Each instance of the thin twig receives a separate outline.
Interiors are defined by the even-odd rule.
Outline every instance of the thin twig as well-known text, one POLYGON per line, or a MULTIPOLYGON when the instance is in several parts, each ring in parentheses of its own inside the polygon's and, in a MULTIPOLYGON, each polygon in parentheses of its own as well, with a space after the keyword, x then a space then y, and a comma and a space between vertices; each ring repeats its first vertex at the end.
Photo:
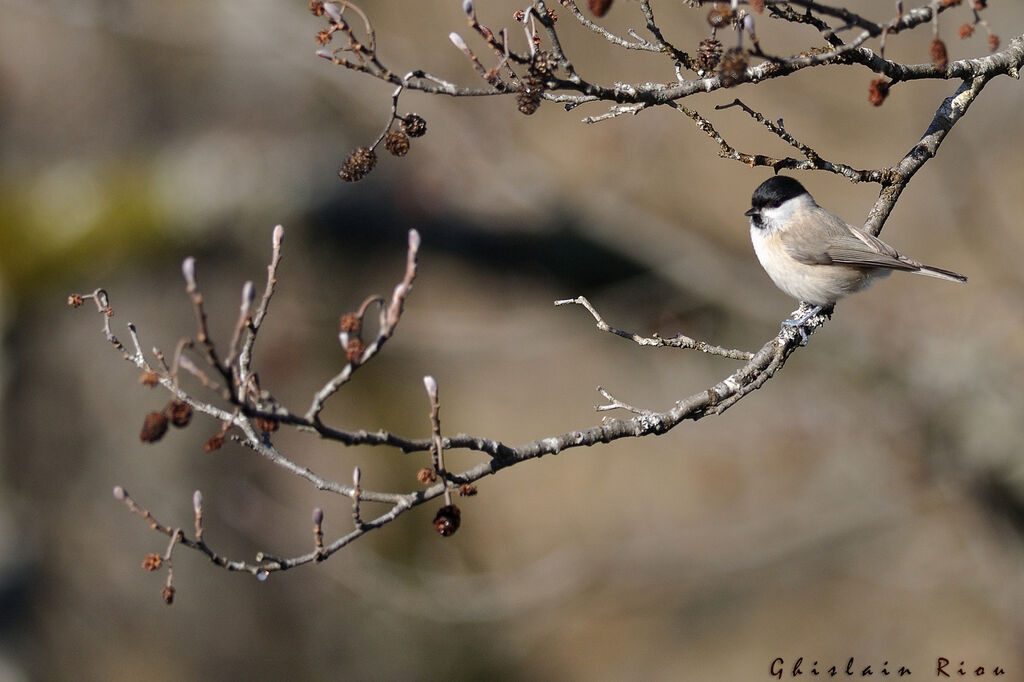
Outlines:
POLYGON ((417 268, 417 255, 420 243, 419 232, 410 229, 409 234, 405 274, 402 281, 396 286, 390 302, 385 309, 382 319, 382 324, 374 341, 366 346, 357 362, 348 362, 340 373, 327 382, 314 396, 313 401, 306 413, 305 418, 308 422, 316 422, 326 400, 344 385, 358 366, 366 362, 377 354, 394 332, 400 319, 405 300, 411 291, 417 268))
POLYGON ((559 306, 574 304, 584 307, 594 318, 598 329, 633 341, 639 345, 650 347, 670 347, 697 350, 704 353, 732 359, 749 361, 754 355, 747 351, 728 349, 691 338, 681 334, 668 338, 662 337, 656 334, 649 337, 643 337, 635 333, 622 330, 612 326, 607 323, 586 297, 580 296, 572 299, 555 300, 554 305, 559 306))

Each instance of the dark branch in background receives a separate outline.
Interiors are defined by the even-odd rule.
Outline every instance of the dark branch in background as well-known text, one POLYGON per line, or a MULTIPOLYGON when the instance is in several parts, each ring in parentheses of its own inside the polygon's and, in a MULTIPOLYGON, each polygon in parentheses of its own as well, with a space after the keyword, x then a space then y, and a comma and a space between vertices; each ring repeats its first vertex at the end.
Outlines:
MULTIPOLYGON (((987 32, 990 55, 949 62, 945 46, 937 37, 939 17, 963 3, 947 0, 928 0, 880 23, 842 7, 809 0, 756 0, 724 2, 697 0, 665 5, 661 11, 690 13, 710 28, 706 38, 689 50, 664 33, 648 0, 612 8, 612 0, 589 0, 592 19, 572 0, 561 0, 563 20, 542 0, 536 0, 492 28, 482 23, 471 0, 461 5, 470 40, 453 31, 448 37, 484 85, 467 86, 417 69, 391 69, 377 54, 377 37, 369 16, 353 3, 312 1, 309 9, 327 23, 316 36, 320 58, 395 86, 381 133, 370 145, 353 150, 338 172, 342 179, 356 182, 374 169, 380 144, 396 158, 408 154, 412 140, 426 133, 426 122, 415 113, 400 113, 400 100, 410 92, 457 97, 511 96, 521 114, 533 114, 544 102, 561 103, 567 111, 598 102, 608 108, 582 120, 593 123, 659 106, 675 107, 717 145, 719 156, 752 167, 831 172, 854 182, 878 182, 882 191, 865 224, 876 235, 912 178, 932 157, 990 80, 1003 74, 1016 78, 1024 60, 1024 36, 1015 37, 1003 49, 980 14, 986 2, 974 0, 963 7, 972 19, 959 28, 961 38, 969 38, 979 26, 987 32), (858 169, 821 153, 783 123, 736 100, 715 110, 738 109, 799 154, 783 158, 737 150, 720 134, 711 120, 680 101, 746 83, 757 86, 808 68, 856 65, 880 75, 868 84, 868 102, 877 106, 903 81, 945 79, 959 81, 955 92, 942 101, 919 141, 903 156, 875 169, 858 169), (612 49, 660 54, 665 57, 663 82, 600 83, 589 80, 564 48, 559 34, 568 22, 612 49), (755 21, 762 16, 809 28, 814 34, 805 49, 791 56, 772 56, 771 35, 755 34, 755 21), (929 23, 934 33, 927 63, 899 64, 884 57, 886 40, 929 23), (635 11, 644 29, 615 35, 598 21, 607 11, 635 11), (878 53, 866 44, 878 39, 878 53)), ((271 573, 326 559, 365 534, 389 524, 410 509, 443 497, 434 519, 435 530, 444 537, 458 531, 462 513, 451 494, 475 495, 477 481, 520 462, 578 447, 665 433, 684 421, 720 414, 771 379, 801 342, 797 328, 785 328, 756 351, 727 349, 685 336, 644 336, 614 327, 582 296, 554 303, 584 307, 600 329, 645 346, 691 349, 744 363, 716 382, 660 411, 632 406, 598 386, 606 402, 597 411, 623 410, 632 415, 514 445, 483 436, 441 433, 439 388, 432 376, 423 378, 431 410, 420 435, 338 428, 320 420, 326 402, 347 385, 354 373, 377 356, 397 330, 417 273, 420 234, 409 231, 405 271, 390 296, 370 295, 357 310, 341 315, 338 336, 342 366, 312 394, 308 408, 294 412, 259 384, 251 358, 277 284, 284 233, 280 225, 273 230, 267 280, 259 300, 253 282, 243 283, 237 320, 223 356, 208 332, 206 312, 193 258, 185 259, 182 271, 196 320, 195 336, 180 339, 170 360, 155 347, 150 362, 134 326, 129 322, 130 350, 111 331, 112 306, 104 289, 67 299, 75 308, 92 299, 103 319, 103 335, 140 373, 145 386, 161 386, 171 394, 166 409, 146 415, 140 440, 151 443, 165 436, 169 426, 188 427, 193 411, 213 418, 219 425, 204 447, 211 452, 232 440, 317 489, 351 499, 353 519, 329 542, 324 536, 329 523, 320 507, 313 510, 313 541, 309 553, 284 559, 263 551, 252 560, 229 559, 209 546, 203 527, 203 495, 193 495, 194 535, 161 523, 118 485, 113 495, 170 541, 164 555, 149 554, 143 566, 152 571, 166 564, 169 572, 162 594, 168 604, 173 600, 172 551, 178 545, 204 553, 216 566, 266 579, 271 573), (367 489, 359 466, 348 483, 327 479, 286 456, 272 442, 280 427, 291 427, 344 446, 363 445, 426 455, 415 486, 397 491, 367 489), (445 452, 456 448, 480 454, 479 462, 461 472, 448 471, 445 452), (182 371, 196 379, 207 396, 184 390, 178 380, 182 371), (367 315, 375 334, 367 336, 367 315)), ((804 327, 811 333, 828 319, 819 314, 804 327)))

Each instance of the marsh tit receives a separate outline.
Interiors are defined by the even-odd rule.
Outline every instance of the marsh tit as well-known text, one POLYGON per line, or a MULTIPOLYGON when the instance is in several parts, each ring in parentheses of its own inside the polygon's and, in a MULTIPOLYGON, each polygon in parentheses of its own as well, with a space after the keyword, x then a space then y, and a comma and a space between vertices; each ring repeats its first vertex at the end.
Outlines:
POLYGON ((777 287, 790 296, 813 307, 805 314, 785 321, 782 326, 795 327, 800 331, 803 345, 808 341, 804 326, 811 318, 823 312, 829 314, 838 299, 867 287, 875 280, 897 270, 963 283, 968 277, 951 271, 924 265, 901 254, 893 247, 817 205, 813 198, 798 181, 790 177, 774 176, 761 184, 753 193, 751 207, 745 214, 750 220, 751 240, 760 263, 777 287))

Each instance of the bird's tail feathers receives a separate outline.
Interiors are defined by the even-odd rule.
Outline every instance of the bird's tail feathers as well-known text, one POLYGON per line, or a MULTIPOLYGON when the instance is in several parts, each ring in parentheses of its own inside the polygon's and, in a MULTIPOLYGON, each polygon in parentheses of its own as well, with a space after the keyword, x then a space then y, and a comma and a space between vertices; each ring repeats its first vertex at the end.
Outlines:
POLYGON ((955 282, 966 283, 968 278, 964 275, 951 271, 929 266, 922 265, 915 273, 955 282))

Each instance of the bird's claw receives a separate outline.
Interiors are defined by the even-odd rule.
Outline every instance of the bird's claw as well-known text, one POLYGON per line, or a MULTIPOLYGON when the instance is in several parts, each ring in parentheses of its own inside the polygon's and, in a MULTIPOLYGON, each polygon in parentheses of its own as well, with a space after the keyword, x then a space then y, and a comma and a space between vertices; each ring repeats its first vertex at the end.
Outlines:
MULTIPOLYGON (((787 319, 782 322, 782 330, 789 328, 795 328, 799 333, 801 338, 800 345, 806 346, 809 338, 806 326, 811 319, 823 312, 823 306, 819 305, 815 305, 805 310, 802 307, 793 313, 793 317, 787 319)), ((830 310, 824 314, 829 314, 830 310)))

